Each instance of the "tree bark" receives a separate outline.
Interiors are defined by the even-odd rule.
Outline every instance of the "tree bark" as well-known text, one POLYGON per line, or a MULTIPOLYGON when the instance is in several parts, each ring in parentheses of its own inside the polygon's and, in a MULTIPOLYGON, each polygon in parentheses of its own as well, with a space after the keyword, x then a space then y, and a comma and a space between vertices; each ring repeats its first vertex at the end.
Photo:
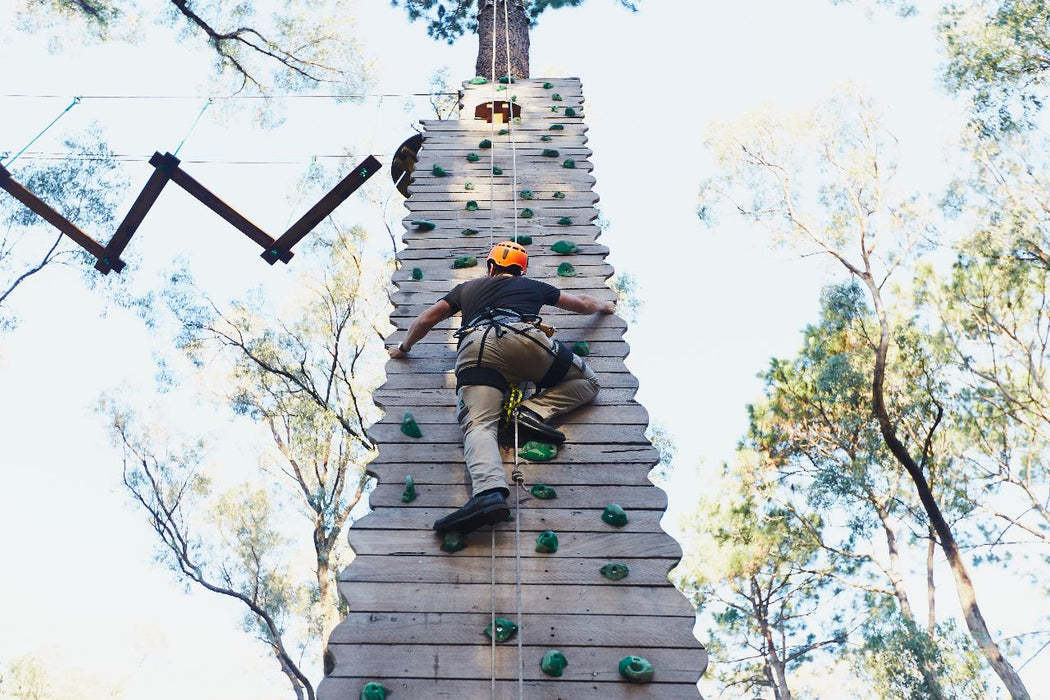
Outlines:
POLYGON ((935 593, 934 562, 935 546, 936 548, 935 534, 930 527, 929 534, 929 540, 927 550, 926 564, 927 572, 927 599, 928 617, 927 626, 929 635, 933 637, 936 623, 935 593))
POLYGON ((786 660, 780 658, 767 616, 767 609, 768 600, 764 598, 757 582, 752 577, 751 582, 752 592, 757 603, 755 612, 766 647, 766 663, 772 667, 776 677, 776 683, 773 689, 777 700, 791 700, 791 693, 787 684, 786 671, 786 660))
POLYGON ((491 79, 509 75, 515 78, 529 78, 529 19, 521 0, 479 0, 478 23, 479 51, 476 63, 475 75, 491 79), (508 65, 508 28, 509 32, 509 70, 508 65))
POLYGON ((1014 700, 1030 700, 1030 695, 1016 671, 1004 656, 991 635, 977 601, 976 593, 952 531, 943 515, 921 468, 898 437, 885 404, 884 383, 890 335, 890 330, 879 287, 869 273, 861 276, 869 290, 880 325, 880 337, 876 354, 872 389, 874 410, 884 441, 896 460, 905 468, 914 483, 917 493, 944 552, 954 577, 958 596, 970 634, 1014 700))

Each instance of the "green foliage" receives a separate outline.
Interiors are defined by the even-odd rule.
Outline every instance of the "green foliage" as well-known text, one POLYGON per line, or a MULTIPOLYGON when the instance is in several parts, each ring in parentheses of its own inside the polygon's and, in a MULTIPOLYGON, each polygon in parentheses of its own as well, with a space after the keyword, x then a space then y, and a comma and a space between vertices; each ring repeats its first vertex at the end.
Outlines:
MULTIPOLYGON (((391 0, 392 5, 404 7, 410 21, 425 21, 428 35, 437 40, 446 41, 450 44, 466 33, 473 33, 477 31, 477 10, 472 0, 391 0)), ((531 23, 535 25, 540 15, 548 9, 559 9, 565 7, 577 7, 583 4, 584 0, 511 0, 523 5, 528 13, 531 23)), ((637 11, 637 2, 633 0, 616 0, 617 4, 633 12, 637 11)))
POLYGON ((897 616, 881 616, 874 616, 865 623, 864 644, 853 654, 852 665, 855 673, 867 683, 877 698, 922 700, 931 697, 930 690, 919 672, 917 660, 921 660, 931 668, 939 683, 942 695, 948 700, 982 700, 989 697, 989 687, 984 675, 983 659, 968 635, 958 629, 952 620, 939 624, 933 637, 897 616))
POLYGON ((1031 128, 1034 115, 1043 107, 1045 87, 1050 67, 1050 47, 1046 40, 1050 27, 1050 7, 1042 0, 986 0, 965 5, 951 4, 943 11, 939 30, 948 58, 943 79, 950 90, 970 95, 975 123, 983 136, 1031 128))

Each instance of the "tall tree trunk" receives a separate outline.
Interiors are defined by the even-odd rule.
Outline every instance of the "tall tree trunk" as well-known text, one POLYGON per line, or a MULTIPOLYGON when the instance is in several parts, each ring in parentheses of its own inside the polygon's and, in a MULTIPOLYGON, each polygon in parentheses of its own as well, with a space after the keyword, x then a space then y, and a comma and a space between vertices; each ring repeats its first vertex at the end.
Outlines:
POLYGON ((529 78, 529 19, 521 0, 479 0, 478 20, 479 50, 475 71, 476 75, 489 78, 509 75, 515 78, 529 78), (509 28, 509 67, 508 71, 507 30, 509 28), (493 71, 493 60, 496 66, 493 71))
MULTIPOLYGON (((879 501, 869 496, 870 500, 875 508, 884 528, 889 556, 889 574, 896 598, 900 607, 902 616, 909 633, 913 635, 921 634, 911 606, 900 570, 899 552, 897 545, 897 536, 890 520, 889 514, 879 501)), ((926 657, 918 654, 918 664, 926 689, 927 695, 934 700, 944 700, 944 694, 934 671, 930 666, 929 661, 926 657)))
POLYGON ((768 619, 768 600, 763 597, 760 586, 753 577, 751 581, 752 593, 757 604, 755 612, 766 647, 766 663, 773 668, 776 678, 776 682, 773 688, 776 700, 791 700, 791 693, 787 684, 786 671, 786 660, 781 658, 777 651, 777 648, 768 619))
POLYGON ((921 468, 898 437, 885 404, 884 383, 890 335, 890 330, 879 287, 869 272, 861 277, 870 291, 880 325, 880 338, 876 354, 872 389, 874 410, 885 443, 895 458, 905 469, 914 483, 917 493, 944 552, 954 577, 958 596, 970 634, 1014 700, 1030 700, 1030 695, 1016 671, 1002 653, 989 631, 977 601, 976 593, 952 531, 943 515, 921 468))
POLYGON ((929 635, 932 637, 934 633, 936 624, 935 591, 934 564, 934 557, 936 544, 935 535, 931 526, 928 534, 929 538, 926 561, 927 577, 927 599, 928 619, 927 626, 929 635))

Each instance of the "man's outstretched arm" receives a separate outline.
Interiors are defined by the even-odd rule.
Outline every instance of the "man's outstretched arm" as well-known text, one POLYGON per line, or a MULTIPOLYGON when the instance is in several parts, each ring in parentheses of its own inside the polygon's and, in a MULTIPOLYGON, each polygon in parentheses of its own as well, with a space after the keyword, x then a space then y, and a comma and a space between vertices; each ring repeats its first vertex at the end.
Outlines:
POLYGON ((400 358, 405 356, 416 342, 422 339, 435 325, 451 315, 452 309, 447 301, 441 299, 416 317, 410 325, 405 338, 400 344, 389 349, 389 357, 394 358, 400 358))
POLYGON ((591 314, 599 312, 607 314, 615 313, 615 303, 603 301, 586 294, 572 294, 562 291, 558 301, 555 306, 562 309, 584 314, 591 314))

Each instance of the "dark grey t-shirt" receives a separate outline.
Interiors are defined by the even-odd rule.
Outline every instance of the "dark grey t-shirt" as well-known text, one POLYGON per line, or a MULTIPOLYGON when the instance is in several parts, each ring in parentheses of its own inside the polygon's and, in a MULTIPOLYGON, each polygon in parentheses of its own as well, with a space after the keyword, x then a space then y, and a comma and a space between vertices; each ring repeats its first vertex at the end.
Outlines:
POLYGON ((452 313, 462 311, 464 322, 470 321, 486 307, 509 309, 524 315, 537 315, 543 305, 553 305, 557 303, 562 293, 559 289, 547 283, 522 276, 497 276, 480 278, 459 284, 442 298, 452 307, 452 313))

